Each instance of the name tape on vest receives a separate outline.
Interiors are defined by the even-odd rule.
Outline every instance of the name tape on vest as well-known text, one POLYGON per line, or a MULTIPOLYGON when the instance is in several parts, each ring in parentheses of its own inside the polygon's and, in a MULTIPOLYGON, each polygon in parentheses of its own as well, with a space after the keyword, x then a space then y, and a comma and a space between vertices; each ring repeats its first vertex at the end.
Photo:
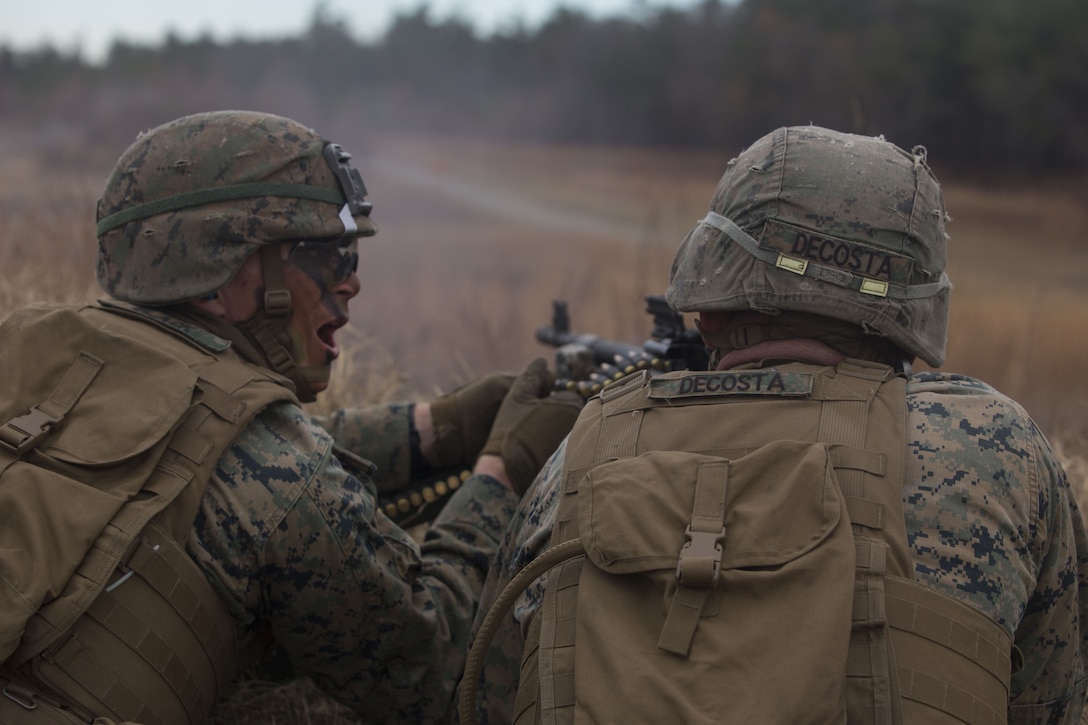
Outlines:
POLYGON ((649 397, 653 399, 669 399, 687 397, 742 395, 759 395, 793 397, 809 396, 812 392, 814 375, 810 373, 784 372, 773 370, 754 370, 750 371, 730 371, 686 374, 675 377, 660 377, 651 379, 649 397))

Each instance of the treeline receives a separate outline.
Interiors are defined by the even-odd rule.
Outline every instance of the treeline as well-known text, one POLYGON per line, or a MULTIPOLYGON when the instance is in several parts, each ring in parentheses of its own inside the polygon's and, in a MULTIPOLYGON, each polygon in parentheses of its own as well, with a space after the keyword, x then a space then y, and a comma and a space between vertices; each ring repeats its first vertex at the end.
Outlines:
POLYGON ((571 142, 715 147, 735 150, 777 125, 812 123, 868 134, 880 133, 906 147, 923 142, 941 165, 955 169, 1016 174, 1084 170, 1088 162, 1088 1, 1072 0, 709 0, 685 11, 637 3, 629 15, 600 19, 562 8, 536 29, 516 28, 484 36, 458 18, 435 20, 425 6, 399 16, 380 40, 358 42, 348 24, 318 4, 307 29, 294 38, 259 42, 167 39, 154 48, 116 41, 103 65, 89 65, 79 55, 46 48, 21 55, 0 47, 0 120, 23 120, 46 150, 59 138, 78 138, 81 147, 128 142, 134 132, 191 111, 240 106, 293 115, 331 133, 353 129, 404 130, 571 142))

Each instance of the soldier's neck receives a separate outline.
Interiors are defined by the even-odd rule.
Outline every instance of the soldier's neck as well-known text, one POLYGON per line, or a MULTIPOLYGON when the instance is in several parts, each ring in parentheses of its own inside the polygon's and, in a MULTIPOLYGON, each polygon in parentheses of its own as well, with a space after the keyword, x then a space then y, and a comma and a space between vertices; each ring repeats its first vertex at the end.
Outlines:
POLYGON ((825 365, 834 365, 843 360, 846 356, 821 341, 807 338, 796 338, 784 340, 767 340, 748 347, 733 350, 723 355, 716 368, 718 370, 726 370, 742 365, 768 359, 776 359, 825 365))

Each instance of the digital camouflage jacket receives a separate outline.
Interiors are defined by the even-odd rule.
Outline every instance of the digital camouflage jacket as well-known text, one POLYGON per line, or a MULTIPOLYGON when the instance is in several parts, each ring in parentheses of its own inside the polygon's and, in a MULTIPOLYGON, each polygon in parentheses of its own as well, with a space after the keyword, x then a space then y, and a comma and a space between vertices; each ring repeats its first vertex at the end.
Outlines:
MULTIPOLYGON (((225 602, 242 641, 269 634, 286 653, 296 674, 309 676, 324 691, 354 709, 368 721, 425 723, 440 720, 447 713, 469 644, 469 632, 488 565, 518 498, 491 477, 472 476, 463 484, 428 531, 422 546, 377 509, 375 484, 368 471, 341 461, 334 451, 334 443, 378 465, 374 473, 386 489, 407 482, 410 461, 408 404, 351 408, 324 419, 312 418, 294 403, 276 403, 263 410, 223 454, 203 499, 186 547, 225 602)), ((192 335, 209 333, 193 328, 192 335)))

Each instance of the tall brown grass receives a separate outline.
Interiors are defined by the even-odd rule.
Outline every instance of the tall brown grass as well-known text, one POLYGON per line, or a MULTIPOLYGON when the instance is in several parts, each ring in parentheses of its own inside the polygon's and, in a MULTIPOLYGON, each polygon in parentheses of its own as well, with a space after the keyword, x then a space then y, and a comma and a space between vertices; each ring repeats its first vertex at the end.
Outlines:
MULTIPOLYGON (((352 307, 353 325, 340 334, 344 356, 338 361, 330 389, 313 410, 400 398, 426 398, 493 369, 517 370, 534 357, 553 353, 533 339, 534 328, 549 321, 553 298, 567 299, 575 329, 638 344, 648 336, 650 320, 643 310, 643 295, 664 292, 673 251, 693 222, 702 216, 728 154, 537 146, 411 138, 383 138, 355 144, 382 232, 363 243, 360 277, 364 288, 352 307)), ((1088 225, 1081 184, 1010 190, 946 183, 946 198, 953 218, 949 268, 955 284, 947 369, 983 378, 1024 404, 1056 446, 1078 498, 1088 501, 1088 383, 1080 370, 1088 355, 1088 248, 1083 241, 1088 225)), ((100 295, 93 278, 93 208, 104 174, 59 172, 28 159, 0 160, 0 316, 31 300, 79 301, 100 295)), ((343 724, 357 720, 301 680, 286 684, 246 683, 216 711, 218 723, 343 724)))

